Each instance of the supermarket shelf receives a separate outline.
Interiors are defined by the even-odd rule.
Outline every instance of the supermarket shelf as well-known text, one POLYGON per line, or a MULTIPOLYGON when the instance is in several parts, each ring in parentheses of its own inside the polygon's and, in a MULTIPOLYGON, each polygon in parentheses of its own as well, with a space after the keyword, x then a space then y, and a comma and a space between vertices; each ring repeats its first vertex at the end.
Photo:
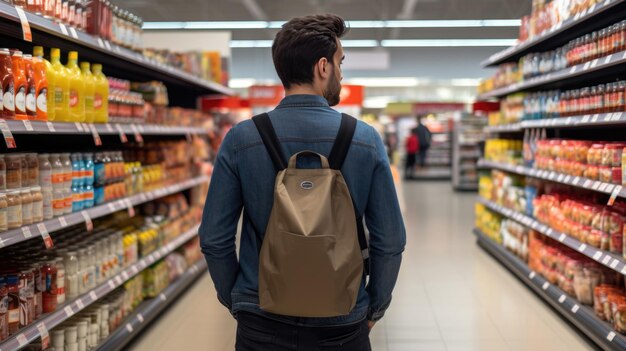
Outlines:
POLYGON ((583 177, 577 177, 551 171, 540 170, 533 168, 521 166, 516 166, 502 163, 483 160, 479 160, 478 164, 479 168, 498 169, 507 172, 523 175, 535 178, 563 184, 579 188, 606 194, 617 197, 626 198, 626 190, 620 185, 591 180, 583 177))
POLYGON ((431 167, 433 168, 428 168, 421 170, 416 171, 411 179, 418 180, 444 180, 451 179, 452 175, 452 171, 451 168, 439 168, 431 167))
POLYGON ((626 125, 626 115, 622 112, 617 112, 615 113, 591 114, 586 115, 558 118, 534 120, 528 120, 521 123, 522 128, 528 129, 531 128, 565 128, 588 127, 600 127, 607 126, 607 127, 619 125, 626 125))
POLYGON ((487 133, 492 133, 513 132, 521 132, 523 131, 522 127, 520 123, 514 123, 512 124, 508 124, 492 126, 488 126, 484 128, 484 132, 487 133))
POLYGON ((143 193, 115 201, 85 210, 80 212, 54 218, 49 220, 0 233, 0 248, 10 246, 28 240, 74 225, 81 223, 86 223, 87 220, 101 217, 138 205, 191 188, 204 183, 207 183, 209 178, 205 176, 201 176, 149 192, 143 193))
POLYGON ((129 135, 133 135, 138 132, 142 135, 167 135, 206 134, 208 130, 198 127, 181 127, 145 124, 121 124, 111 123, 101 124, 61 122, 20 121, 16 120, 6 120, 5 122, 13 134, 66 134, 91 135, 94 128, 100 135, 116 135, 122 133, 129 135))
MULTIPOLYGON (((61 25, 53 21, 31 13, 25 12, 32 32, 33 43, 45 45, 49 47, 57 46, 64 50, 76 49, 84 57, 90 61, 103 63, 106 67, 116 67, 115 71, 125 72, 136 77, 142 77, 147 80, 154 79, 189 88, 188 94, 197 93, 196 97, 202 94, 221 94, 234 95, 232 90, 217 83, 206 81, 184 71, 155 61, 141 54, 119 46, 81 31, 61 25)), ((21 23, 15 7, 0 1, 0 28, 3 35, 19 40, 23 39, 21 23)))
POLYGON ((427 166, 450 166, 451 164, 451 160, 449 159, 431 159, 427 158, 425 164, 427 166))
POLYGON ((206 261, 203 259, 193 265, 180 277, 163 290, 159 297, 148 300, 139 305, 130 316, 126 318, 125 323, 115 331, 97 347, 94 349, 100 351, 118 351, 123 350, 125 346, 137 336, 157 317, 164 311, 172 306, 179 296, 183 295, 192 284, 200 277, 206 273, 206 261))
POLYGON ((521 82, 480 95, 476 100, 486 100, 501 97, 518 92, 539 88, 547 88, 557 84, 562 87, 566 86, 570 83, 582 82, 590 78, 596 79, 601 74, 608 74, 610 69, 618 68, 626 63, 626 50, 618 53, 601 58, 582 64, 570 67, 556 72, 550 73, 525 80, 521 82))
POLYGON ((530 52, 540 52, 552 49, 564 44, 568 41, 581 35, 586 34, 594 30, 593 28, 599 28, 613 23, 609 14, 609 10, 614 10, 617 5, 625 2, 621 0, 607 0, 605 1, 600 1, 585 12, 564 21, 557 26, 541 35, 537 36, 530 40, 525 41, 495 54, 482 62, 483 67, 488 67, 497 65, 507 62, 513 62, 530 52))
POLYGON ((519 278, 524 283, 543 299, 549 303, 554 309, 571 322, 604 350, 626 350, 626 338, 622 335, 618 333, 607 323, 596 317, 594 311, 589 307, 581 304, 575 299, 564 293, 561 289, 554 285, 529 268, 526 263, 521 260, 490 239, 479 230, 474 229, 474 233, 477 237, 477 243, 519 278))
POLYGON ((478 202, 484 205, 493 211, 522 224, 548 237, 561 243, 609 268, 622 274, 626 274, 626 263, 624 259, 621 255, 611 253, 586 244, 566 234, 555 230, 526 215, 499 205, 483 198, 479 198, 478 202))
POLYGON ((459 170, 462 171, 470 171, 477 170, 477 165, 475 164, 471 164, 467 165, 459 165, 459 170))
POLYGON ((459 152, 459 157, 462 159, 467 159, 480 158, 481 156, 480 152, 459 152))
POLYGON ((461 147, 473 147, 471 146, 477 147, 480 141, 459 141, 458 145, 461 147))
POLYGON ((82 295, 58 308, 57 311, 47 314, 29 326, 24 328, 18 333, 0 344, 0 350, 19 350, 31 342, 40 337, 40 333, 38 325, 43 324, 48 331, 105 296, 147 268, 154 263, 163 258, 196 236, 199 226, 196 226, 160 249, 143 258, 120 273, 104 282, 88 293, 82 295))

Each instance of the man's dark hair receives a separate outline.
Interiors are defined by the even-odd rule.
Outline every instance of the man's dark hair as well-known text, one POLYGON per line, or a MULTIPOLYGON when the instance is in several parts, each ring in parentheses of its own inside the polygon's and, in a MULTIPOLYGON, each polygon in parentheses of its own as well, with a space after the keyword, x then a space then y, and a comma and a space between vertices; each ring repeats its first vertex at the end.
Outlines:
POLYGON ((321 58, 325 58, 332 64, 337 48, 337 40, 346 34, 348 29, 344 20, 337 15, 327 14, 294 18, 284 24, 276 36, 272 48, 272 52, 275 68, 285 88, 290 88, 292 84, 309 84, 313 82, 313 67, 321 58))

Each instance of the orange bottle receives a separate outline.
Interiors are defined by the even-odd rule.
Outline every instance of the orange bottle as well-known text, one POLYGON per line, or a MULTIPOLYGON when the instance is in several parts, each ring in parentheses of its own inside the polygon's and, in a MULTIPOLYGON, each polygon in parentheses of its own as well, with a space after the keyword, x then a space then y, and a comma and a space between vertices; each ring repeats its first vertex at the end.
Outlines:
POLYGON ((15 96, 14 100, 15 104, 15 119, 20 120, 27 120, 26 105, 27 80, 24 68, 24 64, 21 51, 16 50, 12 52, 13 75, 14 79, 14 88, 15 96))
POLYGON ((27 116, 29 120, 35 120, 37 116, 36 97, 36 81, 33 67, 32 56, 25 54, 23 56, 23 62, 27 80, 26 103, 26 108, 27 116))
POLYGON ((1 113, 0 117, 4 119, 15 119, 14 92, 12 66, 12 62, 9 50, 3 47, 0 51, 0 91, 2 103, 1 113))
POLYGON ((36 119, 42 121, 48 121, 48 96, 49 92, 47 74, 47 63, 43 57, 43 48, 39 47, 34 49, 33 66, 36 88, 36 104, 37 114, 36 119))

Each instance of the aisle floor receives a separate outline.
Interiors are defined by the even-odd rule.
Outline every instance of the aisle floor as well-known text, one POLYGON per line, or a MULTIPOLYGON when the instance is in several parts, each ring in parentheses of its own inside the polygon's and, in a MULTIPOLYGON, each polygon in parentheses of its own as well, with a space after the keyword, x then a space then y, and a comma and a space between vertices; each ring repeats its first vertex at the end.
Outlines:
MULTIPOLYGON (((453 192, 448 182, 411 182, 404 184, 405 218, 407 229, 407 246, 399 279, 392 304, 385 317, 372 331, 371 338, 374 351, 505 350, 542 350, 559 351, 590 350, 592 346, 510 273, 484 251, 477 246, 472 231, 475 194, 458 194, 453 192)), ((209 351, 234 350, 236 324, 228 312, 218 303, 208 273, 165 314, 129 348, 135 351, 202 350, 209 351)))

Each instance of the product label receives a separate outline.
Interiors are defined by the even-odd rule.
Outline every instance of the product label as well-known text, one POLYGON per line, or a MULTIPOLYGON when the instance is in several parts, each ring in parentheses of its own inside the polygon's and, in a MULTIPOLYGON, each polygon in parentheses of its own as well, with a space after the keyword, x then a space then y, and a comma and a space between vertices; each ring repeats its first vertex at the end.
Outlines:
POLYGON ((9 206, 7 209, 7 214, 8 218, 10 218, 20 222, 22 221, 22 207, 21 205, 18 205, 14 206, 9 206))
POLYGON ((16 309, 12 309, 8 311, 8 316, 9 324, 14 323, 18 323, 20 318, 20 309, 18 308, 16 309))
POLYGON ((55 105, 56 104, 57 104, 61 105, 63 102, 63 90, 61 87, 57 86, 56 86, 54 90, 55 105))
POLYGON ((8 312, 8 308, 9 302, 8 296, 4 296, 4 297, 0 299, 0 314, 5 314, 8 312))
POLYGON ((52 205, 53 209, 58 209, 56 210, 64 209, 65 207, 65 200, 64 198, 62 199, 56 199, 52 201, 52 205))
POLYGON ((95 93, 93 101, 93 108, 96 110, 98 110, 102 108, 103 104, 103 99, 101 94, 97 93, 95 93))
POLYGON ((43 112, 47 112, 47 88, 42 88, 39 92, 36 99, 36 106, 38 110, 43 112))
POLYGON ((13 84, 11 84, 7 90, 5 87, 4 91, 3 106, 5 110, 14 111, 15 111, 14 91, 13 84))
POLYGON ((70 99, 69 103, 71 108, 78 106, 79 100, 79 94, 77 90, 75 89, 70 89, 70 99))
POLYGON ((28 113, 33 115, 36 114, 36 108, 37 110, 36 103, 36 93, 34 87, 31 88, 33 89, 29 89, 26 96, 26 107, 28 113))
POLYGON ((22 86, 16 90, 15 95, 15 108, 17 113, 26 113, 26 87, 22 86))

